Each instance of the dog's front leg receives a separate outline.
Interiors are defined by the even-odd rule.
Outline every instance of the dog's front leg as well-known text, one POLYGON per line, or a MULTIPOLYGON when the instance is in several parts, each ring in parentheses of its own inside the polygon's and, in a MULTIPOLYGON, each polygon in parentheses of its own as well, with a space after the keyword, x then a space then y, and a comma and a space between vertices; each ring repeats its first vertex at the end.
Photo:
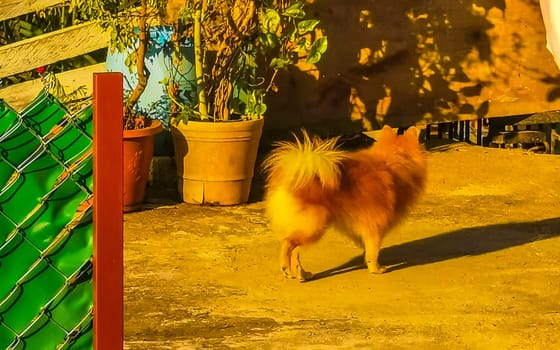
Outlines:
POLYGON ((364 238, 363 242, 365 249, 365 261, 367 265, 369 272, 379 274, 386 272, 387 268, 386 266, 380 266, 378 262, 378 257, 381 245, 381 239, 380 235, 376 232, 364 238))
POLYGON ((313 275, 312 273, 304 270, 301 264, 300 259, 300 246, 296 246, 298 247, 295 247, 293 253, 296 257, 291 261, 296 265, 292 267, 292 272, 295 268, 296 274, 296 276, 300 282, 304 282, 309 280, 312 279, 313 275))

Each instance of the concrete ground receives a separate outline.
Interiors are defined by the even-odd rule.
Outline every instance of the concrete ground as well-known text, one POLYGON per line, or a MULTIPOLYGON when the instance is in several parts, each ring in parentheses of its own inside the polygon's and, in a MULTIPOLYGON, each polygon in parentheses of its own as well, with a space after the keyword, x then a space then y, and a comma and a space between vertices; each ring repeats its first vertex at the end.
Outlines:
POLYGON ((230 207, 200 207, 171 201, 173 190, 151 189, 145 211, 125 214, 125 349, 131 349, 432 349, 558 349, 560 343, 560 156, 525 153, 521 150, 489 149, 459 143, 431 148, 429 154, 429 183, 426 195, 404 223, 388 236, 380 256, 381 263, 393 266, 387 274, 371 276, 362 264, 361 251, 345 238, 333 233, 302 252, 302 265, 318 276, 307 284, 283 278, 278 263, 279 243, 268 228, 259 196, 260 178, 256 179, 254 202, 230 207))

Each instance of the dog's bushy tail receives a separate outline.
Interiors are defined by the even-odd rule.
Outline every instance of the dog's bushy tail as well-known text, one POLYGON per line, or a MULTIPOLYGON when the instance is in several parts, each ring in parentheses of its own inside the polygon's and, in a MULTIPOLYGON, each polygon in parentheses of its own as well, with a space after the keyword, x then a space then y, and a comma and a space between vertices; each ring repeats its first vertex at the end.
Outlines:
POLYGON ((323 140, 317 137, 310 137, 306 131, 303 131, 303 140, 294 135, 296 142, 278 142, 275 149, 271 153, 265 160, 263 164, 263 168, 268 175, 269 183, 272 182, 286 186, 293 190, 301 189, 317 182, 325 189, 333 189, 339 186, 341 173, 340 170, 340 164, 346 156, 346 152, 337 149, 337 144, 338 138, 332 138, 323 140))

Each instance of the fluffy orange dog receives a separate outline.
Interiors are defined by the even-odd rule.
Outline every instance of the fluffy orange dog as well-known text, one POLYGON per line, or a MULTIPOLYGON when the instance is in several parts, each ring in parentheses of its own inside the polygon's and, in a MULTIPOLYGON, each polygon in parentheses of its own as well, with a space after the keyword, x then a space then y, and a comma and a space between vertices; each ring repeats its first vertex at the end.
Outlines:
POLYGON ((296 137, 295 143, 281 141, 264 163, 264 168, 267 173, 266 206, 272 230, 280 235, 283 240, 281 251, 281 270, 287 278, 298 278, 301 282, 312 278, 312 274, 302 268, 299 257, 299 247, 316 242, 322 237, 327 228, 332 227, 345 234, 365 249, 365 261, 370 273, 383 273, 387 268, 378 264, 378 255, 382 241, 387 231, 397 223, 417 200, 425 187, 427 166, 425 152, 419 143, 416 127, 411 127, 402 135, 398 135, 387 125, 382 131, 380 140, 369 148, 354 152, 346 152, 336 149, 337 138, 325 140, 310 136, 304 132, 302 141, 296 137))

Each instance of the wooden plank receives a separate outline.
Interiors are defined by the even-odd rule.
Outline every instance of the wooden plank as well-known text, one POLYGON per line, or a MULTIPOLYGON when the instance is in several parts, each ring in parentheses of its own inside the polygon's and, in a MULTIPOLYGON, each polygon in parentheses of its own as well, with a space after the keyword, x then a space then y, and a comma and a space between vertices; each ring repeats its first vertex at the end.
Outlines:
POLYGON ((548 112, 537 113, 530 116, 514 124, 517 125, 524 125, 547 124, 552 124, 560 122, 560 111, 546 111, 548 112))
POLYGON ((24 15, 31 12, 51 6, 59 4, 65 2, 62 0, 0 0, 0 21, 1 21, 24 15))
MULTIPOLYGON (((555 110, 560 109, 560 100, 556 99, 552 101, 548 101, 546 94, 545 87, 542 86, 535 88, 533 96, 521 97, 516 97, 516 101, 507 102, 498 100, 492 101, 487 117, 491 118, 494 117, 505 117, 509 116, 530 114, 555 110)), ((499 91, 497 88, 495 91, 499 91)))
POLYGON ((0 78, 32 70, 42 66, 50 64, 66 59, 71 58, 97 50, 108 46, 109 36, 96 24, 90 22, 60 30, 0 47, 0 78))
MULTIPOLYGON (((25 107, 35 98, 43 86, 41 79, 34 80, 6 87, 7 88, 0 89, 0 99, 4 100, 13 108, 17 111, 21 111, 25 107)), ((93 73, 106 71, 104 62, 99 64, 93 65, 58 74, 56 74, 67 92, 71 91, 81 86, 86 86, 88 96, 91 96, 92 90, 93 73)))

